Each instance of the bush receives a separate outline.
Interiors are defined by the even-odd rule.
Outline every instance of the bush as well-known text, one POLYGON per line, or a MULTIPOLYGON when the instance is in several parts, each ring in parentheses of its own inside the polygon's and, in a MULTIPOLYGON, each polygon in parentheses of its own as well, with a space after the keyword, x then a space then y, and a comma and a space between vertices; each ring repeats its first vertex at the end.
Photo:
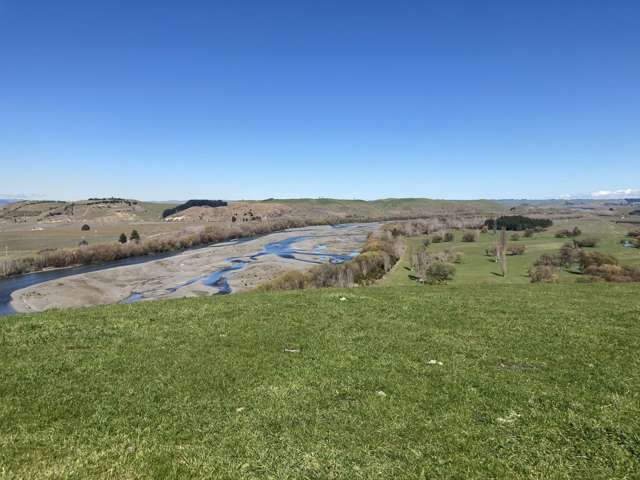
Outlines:
POLYGON ((451 232, 446 232, 444 235, 444 239, 443 237, 444 242, 450 242, 454 241, 455 238, 453 233, 451 232))
POLYGON ((90 230, 90 226, 87 224, 83 224, 81 228, 81 231, 88 231, 90 230))
POLYGON ((517 231, 525 230, 531 228, 547 228, 553 225, 553 222, 549 219, 540 219, 527 217, 519 215, 515 215, 511 216, 503 216, 498 218, 497 220, 489 219, 484 222, 488 229, 499 229, 506 228, 506 230, 517 231))
POLYGON ((454 266, 450 264, 441 262, 434 262, 429 265, 425 271, 425 275, 422 279, 424 283, 430 284, 434 284, 445 283, 448 281, 452 280, 455 274, 456 270, 454 266))
POLYGON ((535 230, 533 229, 526 229, 523 235, 526 238, 530 238, 534 236, 535 230))
POLYGON ((465 242, 475 242, 476 240, 476 236, 474 233, 468 232, 462 236, 462 241, 465 242))
POLYGON ((121 233, 118 240, 119 242, 119 243, 123 244, 127 243, 127 238, 126 234, 122 233, 121 233))
POLYGON ((532 283, 557 283, 559 279, 558 275, 556 271, 552 266, 548 265, 537 265, 529 269, 529 278, 532 283))
POLYGON ((441 243, 443 240, 443 236, 439 234, 434 234, 431 238, 432 243, 441 243))
POLYGON ((489 257, 495 257, 497 254, 497 248, 494 246, 485 249, 485 255, 489 257))
POLYGON ((581 269, 583 272, 590 267, 594 266, 598 267, 604 265, 618 265, 618 260, 611 255, 596 251, 587 252, 581 251, 579 257, 579 262, 581 269))
POLYGON ((78 245, 79 247, 88 246, 88 242, 84 239, 82 239, 79 243, 78 245))
POLYGON ((640 230, 636 230, 634 231, 629 231, 627 234, 628 238, 629 237, 640 239, 640 230))
POLYGON ((424 247, 428 247, 431 243, 431 240, 429 238, 425 238, 423 241, 423 245, 424 247))
POLYGON ((511 255, 516 255, 514 256, 522 255, 524 254, 526 250, 526 246, 524 245, 516 245, 512 246, 507 247, 507 253, 511 255))
POLYGON ((593 247, 597 246, 598 242, 598 239, 592 238, 587 238, 579 240, 574 240, 575 245, 580 248, 593 247))
POLYGON ((603 264, 601 265, 592 265, 586 268, 583 273, 590 276, 609 282, 635 282, 640 281, 640 267, 623 266, 611 264, 603 264))
POLYGON ((520 239, 520 235, 517 233, 515 233, 510 236, 510 240, 515 241, 519 241, 520 239))

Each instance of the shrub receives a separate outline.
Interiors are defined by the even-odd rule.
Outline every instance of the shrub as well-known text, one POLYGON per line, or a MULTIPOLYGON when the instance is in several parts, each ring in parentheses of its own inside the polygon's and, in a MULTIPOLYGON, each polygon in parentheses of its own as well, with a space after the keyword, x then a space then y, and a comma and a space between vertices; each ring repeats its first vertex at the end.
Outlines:
POLYGON ((548 265, 537 265, 531 268, 530 268, 528 273, 531 283, 557 283, 559 279, 558 275, 556 271, 552 266, 548 265))
POLYGON ((495 246, 494 247, 490 247, 485 249, 485 255, 489 257, 495 257, 497 254, 497 250, 495 246))
POLYGON ((519 241, 520 239, 520 235, 517 233, 515 233, 510 236, 510 240, 515 241, 519 241))
POLYGON ((82 239, 79 243, 78 245, 79 247, 88 246, 88 242, 84 239, 82 239))
POLYGON ((480 231, 482 233, 484 234, 489 232, 487 231, 489 230, 487 225, 482 225, 480 231))
POLYGON ((450 242, 454 241, 455 238, 453 233, 451 232, 446 232, 443 238, 444 242, 450 242))
POLYGON ((580 248, 593 247, 597 246, 598 242, 598 239, 592 238, 584 238, 586 239, 574 240, 575 245, 580 248))
POLYGON ((618 260, 611 255, 596 251, 587 252, 581 251, 579 257, 579 262, 581 269, 583 272, 589 268, 589 267, 596 266, 598 267, 604 265, 618 265, 618 260))
POLYGON ((118 240, 119 242, 119 243, 123 244, 127 243, 127 237, 125 233, 121 233, 118 240))
POLYGON ((439 234, 434 234, 431 238, 432 243, 441 243, 443 240, 443 236, 439 234))
POLYGON ((465 242, 475 242, 476 240, 476 236, 474 233, 468 232, 462 236, 462 241, 465 242))
POLYGON ((509 246, 507 249, 507 253, 511 255, 516 255, 514 256, 522 255, 525 253, 526 247, 525 245, 512 245, 514 246, 509 246))
POLYGON ((452 280, 455 274, 456 270, 454 266, 450 264, 441 262, 434 262, 429 265, 426 270, 425 275, 423 279, 424 283, 433 284, 445 283, 450 280, 452 280))
POLYGON ((534 236, 535 230, 533 229, 526 229, 523 235, 526 238, 530 238, 534 236))
POLYGON ((500 216, 497 220, 489 219, 484 222, 488 229, 499 229, 506 228, 506 230, 515 231, 525 230, 529 228, 547 228, 553 225, 552 219, 544 219, 532 218, 519 215, 515 215, 511 216, 500 216))
POLYGON ((83 224, 81 228, 81 231, 88 231, 90 230, 90 226, 87 224, 83 224))
POLYGON ((428 247, 431 243, 431 240, 429 238, 425 238, 422 243, 424 247, 428 247))
POLYGON ((640 238, 640 230, 636 230, 634 231, 629 231, 627 234, 628 237, 636 238, 640 238))
POLYGON ((593 278, 594 277, 609 282, 635 282, 640 281, 640 267, 624 266, 609 264, 604 264, 600 265, 591 265, 584 270, 583 273, 593 278))

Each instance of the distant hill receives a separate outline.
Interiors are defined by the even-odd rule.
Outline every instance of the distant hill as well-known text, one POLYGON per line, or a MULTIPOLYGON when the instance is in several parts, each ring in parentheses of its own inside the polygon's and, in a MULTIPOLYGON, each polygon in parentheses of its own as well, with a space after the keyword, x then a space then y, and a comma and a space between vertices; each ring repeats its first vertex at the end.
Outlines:
POLYGON ((9 204, 18 202, 20 201, 19 199, 5 198, 0 198, 0 208, 4 206, 9 204))
POLYGON ((194 207, 185 209, 167 217, 167 221, 181 222, 202 221, 214 222, 218 221, 247 222, 278 218, 304 219, 309 221, 338 220, 342 222, 408 218, 414 218, 437 215, 483 215, 504 212, 505 207, 495 202, 486 200, 468 201, 436 200, 421 198, 384 199, 371 201, 322 198, 314 199, 307 198, 297 199, 271 199, 259 201, 238 201, 228 202, 228 206, 222 206, 214 208, 202 207, 194 207))
POLYGON ((161 220, 161 213, 167 208, 173 207, 174 204, 143 202, 136 200, 117 198, 91 198, 86 200, 70 202, 45 200, 33 201, 22 201, 6 204, 0 211, 0 221, 15 223, 74 223, 88 221, 104 223, 114 223, 124 221, 156 221, 161 220))
POLYGON ((453 200, 436 200, 424 198, 392 198, 369 201, 322 198, 282 199, 271 199, 260 201, 199 201, 179 205, 175 203, 148 202, 121 198, 92 198, 73 202, 49 200, 18 201, 0 206, 0 223, 75 223, 86 222, 109 223, 149 221, 190 222, 249 222, 280 218, 303 219, 309 221, 337 220, 341 222, 411 218, 439 215, 484 215, 505 212, 505 206, 490 200, 461 201, 453 200))

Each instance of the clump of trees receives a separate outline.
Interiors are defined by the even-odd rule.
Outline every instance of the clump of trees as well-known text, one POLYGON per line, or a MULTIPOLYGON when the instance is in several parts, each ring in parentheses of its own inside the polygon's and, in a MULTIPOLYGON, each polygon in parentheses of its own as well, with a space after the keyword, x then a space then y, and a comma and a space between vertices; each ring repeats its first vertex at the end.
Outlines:
POLYGON ((369 235, 362 251, 358 256, 351 260, 340 264, 325 264, 314 267, 305 272, 295 271, 290 271, 260 286, 260 290, 289 290, 309 288, 340 287, 345 288, 352 287, 356 285, 366 285, 380 278, 393 267, 402 254, 403 248, 403 243, 400 238, 393 236, 390 232, 381 231, 369 235))
POLYGON ((520 231, 530 229, 539 229, 541 230, 549 227, 553 225, 553 220, 541 218, 532 218, 520 215, 513 215, 509 216, 502 216, 496 219, 489 219, 484 222, 488 229, 505 229, 511 231, 520 231))
POLYGON ((556 231, 555 237, 558 238, 573 238, 581 235, 582 231, 576 226, 572 230, 566 229, 562 229, 557 232, 556 231))
POLYGON ((450 250, 434 253, 429 253, 426 249, 422 248, 415 251, 411 254, 410 261, 410 269, 414 272, 416 280, 422 283, 431 284, 445 283, 453 278, 455 274, 455 268, 454 263, 462 263, 463 253, 450 250))
POLYGON ((81 228, 81 231, 88 231, 90 230, 90 226, 87 224, 83 224, 81 228))
POLYGON ((529 271, 529 275, 532 282, 551 281, 557 281, 557 273, 559 268, 576 268, 578 272, 585 276, 583 281, 631 282, 640 281, 640 267, 635 266, 621 265, 616 257, 600 251, 587 251, 570 244, 562 247, 557 254, 544 254, 537 260, 529 271))
POLYGON ((226 201, 219 200, 190 200, 173 208, 165 209, 162 214, 162 217, 165 218, 192 207, 197 207, 201 206, 210 207, 220 207, 229 205, 226 201))

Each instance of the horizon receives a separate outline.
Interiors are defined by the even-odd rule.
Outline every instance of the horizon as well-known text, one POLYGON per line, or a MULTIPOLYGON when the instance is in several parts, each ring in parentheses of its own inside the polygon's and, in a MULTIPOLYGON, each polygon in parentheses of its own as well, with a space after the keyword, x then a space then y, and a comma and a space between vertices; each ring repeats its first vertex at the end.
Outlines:
POLYGON ((111 196, 159 201, 163 198, 355 198, 367 200, 384 198, 483 199, 562 199, 587 195, 601 198, 640 194, 640 134, 638 121, 640 72, 640 4, 626 0, 612 5, 572 1, 518 5, 505 1, 407 2, 400 6, 387 2, 352 3, 291 1, 221 5, 198 2, 186 6, 145 1, 130 5, 0 1, 0 30, 6 69, 2 80, 0 122, 0 189, 21 196, 63 200, 111 196))

